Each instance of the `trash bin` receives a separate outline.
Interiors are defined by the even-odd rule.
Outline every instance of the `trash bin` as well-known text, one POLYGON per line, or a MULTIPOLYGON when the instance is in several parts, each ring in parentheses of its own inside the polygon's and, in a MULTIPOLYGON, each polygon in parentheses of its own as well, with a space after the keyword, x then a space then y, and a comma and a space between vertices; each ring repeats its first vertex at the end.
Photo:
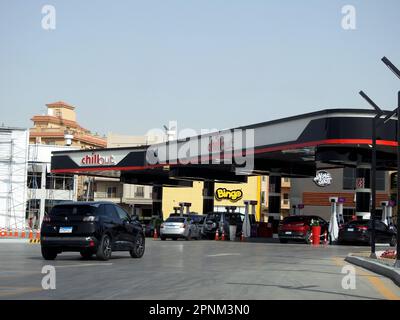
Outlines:
POLYGON ((229 229, 230 241, 235 241, 236 237, 237 226, 235 225, 229 225, 229 229))

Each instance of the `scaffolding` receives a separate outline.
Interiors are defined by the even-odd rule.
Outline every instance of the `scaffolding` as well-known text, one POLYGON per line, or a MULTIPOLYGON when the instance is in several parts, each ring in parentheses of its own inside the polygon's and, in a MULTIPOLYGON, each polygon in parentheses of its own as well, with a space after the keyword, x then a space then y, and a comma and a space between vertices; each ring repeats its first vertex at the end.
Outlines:
POLYGON ((25 216, 27 188, 27 170, 28 148, 28 131, 24 129, 4 128, 0 128, 0 228, 15 229, 21 229, 25 227, 25 216))

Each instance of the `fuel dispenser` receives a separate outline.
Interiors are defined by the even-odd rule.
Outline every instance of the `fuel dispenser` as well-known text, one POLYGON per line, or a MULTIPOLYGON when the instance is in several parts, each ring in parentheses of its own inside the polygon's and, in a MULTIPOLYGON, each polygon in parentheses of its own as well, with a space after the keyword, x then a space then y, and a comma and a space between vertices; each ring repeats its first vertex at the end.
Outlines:
POLYGON ((331 213, 329 225, 329 229, 330 241, 333 242, 337 241, 338 239, 339 228, 339 224, 338 224, 340 220, 343 220, 343 201, 339 202, 339 198, 337 197, 330 197, 329 200, 331 204, 331 213))
POLYGON ((382 217, 381 221, 387 225, 388 227, 391 223, 392 225, 392 213, 393 209, 391 203, 388 201, 383 201, 381 202, 382 210, 382 217))
POLYGON ((251 224, 249 216, 249 206, 251 206, 251 214, 255 216, 256 212, 256 206, 258 202, 254 200, 246 200, 245 202, 244 200, 245 208, 245 214, 242 230, 244 239, 245 238, 249 238, 251 235, 251 224))

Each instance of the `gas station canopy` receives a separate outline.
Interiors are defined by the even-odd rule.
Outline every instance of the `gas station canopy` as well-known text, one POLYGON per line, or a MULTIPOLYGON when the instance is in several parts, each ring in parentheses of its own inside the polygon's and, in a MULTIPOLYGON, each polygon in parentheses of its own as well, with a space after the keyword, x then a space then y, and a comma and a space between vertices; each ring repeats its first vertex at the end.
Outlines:
MULTIPOLYGON (((68 173, 120 178, 121 182, 147 185, 190 186, 192 180, 209 180, 225 182, 246 182, 248 175, 268 175, 275 171, 285 177, 306 177, 315 175, 316 170, 347 166, 355 167, 363 163, 371 164, 371 145, 372 119, 375 115, 374 111, 359 109, 330 109, 202 135, 175 141, 170 141, 149 146, 72 151, 53 152, 51 167, 53 173, 68 173)), ((377 128, 377 170, 391 170, 396 168, 396 118, 377 128)))

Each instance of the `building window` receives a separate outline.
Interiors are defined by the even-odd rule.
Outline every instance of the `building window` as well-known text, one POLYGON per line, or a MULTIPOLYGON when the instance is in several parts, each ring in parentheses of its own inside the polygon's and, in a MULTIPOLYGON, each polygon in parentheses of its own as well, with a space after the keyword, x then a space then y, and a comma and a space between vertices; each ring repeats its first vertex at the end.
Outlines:
POLYGON ((283 203, 284 205, 288 205, 289 203, 289 194, 287 193, 283 193, 283 203))
POLYGON ((344 168, 343 171, 343 189, 346 190, 354 190, 355 188, 356 170, 355 168, 344 168))
POLYGON ((69 191, 73 190, 74 186, 74 177, 71 175, 63 175, 47 174, 46 179, 46 189, 59 190, 69 190, 69 191))
MULTIPOLYGON (((356 174, 356 169, 354 168, 344 168, 343 171, 343 189, 346 190, 354 190, 355 188, 356 174)), ((376 174, 376 189, 380 191, 384 191, 385 190, 386 172, 384 171, 377 171, 376 174)))
POLYGON ((116 198, 117 196, 117 187, 113 186, 114 187, 107 187, 107 198, 116 198))
POLYGON ((61 110, 59 109, 55 109, 54 111, 54 115, 57 117, 61 117, 62 115, 61 110))
POLYGON ((135 190, 135 197, 138 197, 143 198, 144 196, 144 187, 142 186, 137 186, 135 190))
POLYGON ((261 204, 264 204, 265 202, 265 191, 262 191, 261 194, 261 204))
POLYGON ((41 189, 41 181, 42 173, 40 172, 28 172, 27 183, 28 188, 31 189, 41 189))

